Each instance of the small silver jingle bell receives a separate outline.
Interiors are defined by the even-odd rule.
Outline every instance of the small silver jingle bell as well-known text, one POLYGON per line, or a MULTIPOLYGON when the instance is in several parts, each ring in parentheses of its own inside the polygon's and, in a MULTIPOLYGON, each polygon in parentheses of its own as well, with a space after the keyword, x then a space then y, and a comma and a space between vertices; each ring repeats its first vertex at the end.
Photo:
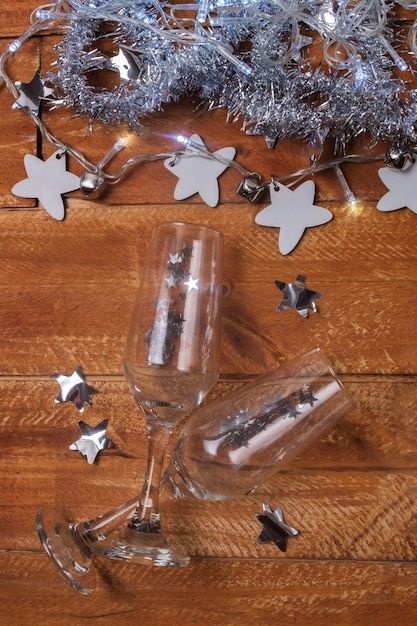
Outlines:
POLYGON ((408 169, 412 165, 414 161, 414 155, 412 149, 408 147, 396 143, 391 146, 388 149, 385 156, 384 161, 385 166, 399 170, 404 171, 408 169))
POLYGON ((236 191, 237 194, 243 197, 250 202, 253 203, 260 201, 266 190, 266 186, 259 174, 254 173, 249 176, 245 176, 241 181, 236 191))
POLYGON ((80 178, 80 188, 83 193, 90 198, 94 199, 99 197, 103 191, 105 186, 105 182, 104 177, 95 172, 84 172, 80 178))

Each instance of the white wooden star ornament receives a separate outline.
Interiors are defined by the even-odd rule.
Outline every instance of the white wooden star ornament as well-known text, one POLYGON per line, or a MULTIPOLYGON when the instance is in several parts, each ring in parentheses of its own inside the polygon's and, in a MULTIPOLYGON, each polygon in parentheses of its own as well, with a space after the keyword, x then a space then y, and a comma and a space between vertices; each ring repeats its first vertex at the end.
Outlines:
POLYGON ((174 191, 174 200, 183 200, 198 193, 202 199, 208 206, 213 207, 217 206, 219 199, 219 188, 217 179, 228 167, 227 161, 231 161, 234 159, 236 152, 235 148, 231 147, 222 148, 213 153, 208 151, 199 135, 193 134, 188 142, 190 146, 193 144, 202 148, 202 151, 196 151, 191 147, 187 147, 184 154, 174 159, 170 158, 165 160, 164 164, 166 168, 178 177, 178 181, 174 191), (223 162, 217 159, 216 156, 225 161, 223 162))
POLYGON ((35 156, 27 153, 24 158, 24 164, 28 178, 25 179, 15 184, 12 189, 12 193, 17 196, 27 198, 37 198, 50 216, 57 220, 61 220, 65 217, 65 212, 62 194, 73 191, 80 188, 80 178, 66 170, 66 155, 61 151, 57 151, 45 161, 44 161, 35 156))
POLYGON ((389 191, 383 195, 377 204, 377 210, 384 212, 389 212, 404 208, 408 208, 415 213, 417 213, 417 197, 416 193, 417 183, 417 165, 414 163, 405 170, 399 170, 388 167, 381 168, 378 172, 380 178, 389 191))
POLYGON ((300 184, 294 191, 277 181, 272 182, 269 186, 270 188, 271 204, 262 210, 256 215, 255 222, 260 225, 280 228, 278 243, 280 252, 285 255, 291 252, 298 244, 306 228, 322 225, 331 220, 334 215, 328 210, 314 204, 315 184, 311 179, 300 184))

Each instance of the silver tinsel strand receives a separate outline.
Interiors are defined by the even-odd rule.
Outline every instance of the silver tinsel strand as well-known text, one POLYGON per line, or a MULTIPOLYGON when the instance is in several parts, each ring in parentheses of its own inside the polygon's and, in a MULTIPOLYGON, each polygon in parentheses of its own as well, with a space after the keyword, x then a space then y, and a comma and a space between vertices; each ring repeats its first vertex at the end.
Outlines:
POLYGON ((66 107, 87 118, 90 125, 99 120, 108 126, 126 122, 134 132, 138 132, 145 117, 163 108, 164 103, 190 96, 207 108, 220 107, 226 108, 228 121, 239 122, 247 133, 264 136, 270 147, 282 138, 303 139, 319 152, 325 138, 332 137, 342 151, 353 138, 368 132, 372 139, 414 145, 417 141, 417 90, 408 85, 416 62, 414 36, 417 3, 379 0, 211 0, 185 6, 168 2, 142 1, 71 0, 69 4, 60 2, 54 19, 63 21, 66 32, 57 48, 56 70, 49 72, 47 79, 55 90, 54 106, 66 107), (405 26, 394 19, 397 4, 410 11, 410 35, 407 43, 405 26), (102 52, 102 43, 109 39, 127 57, 127 62, 102 52), (113 78, 106 87, 97 88, 91 79, 103 69, 113 78))

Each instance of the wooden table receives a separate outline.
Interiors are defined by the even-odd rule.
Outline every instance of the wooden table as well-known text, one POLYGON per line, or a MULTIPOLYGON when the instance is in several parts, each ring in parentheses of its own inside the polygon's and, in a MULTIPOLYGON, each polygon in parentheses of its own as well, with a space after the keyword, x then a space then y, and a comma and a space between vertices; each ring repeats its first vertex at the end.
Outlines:
MULTIPOLYGON (((375 206, 386 190, 377 174, 381 162, 344 166, 344 172, 359 201, 353 209, 346 201, 334 171, 316 176, 316 203, 333 211, 333 221, 307 231, 293 253, 283 256, 277 249, 278 230, 255 225, 255 215, 267 204, 251 205, 235 193, 241 175, 231 167, 220 177, 220 202, 217 208, 207 207, 197 195, 181 203, 172 199, 176 180, 159 162, 142 164, 97 200, 86 200, 79 191, 66 195, 66 219, 56 222, 34 201, 12 195, 11 186, 26 177, 22 160, 26 152, 48 158, 54 150, 39 138, 31 121, 20 111, 11 111, 12 100, 4 86, 1 91, 0 228, 0 411, 1 435, 0 580, 3 623, 9 625, 102 623, 119 624, 254 626, 268 623, 348 626, 414 624, 416 620, 417 544, 416 307, 417 215, 407 209, 382 214, 375 206), (64 583, 43 551, 35 531, 35 515, 39 508, 62 507, 69 520, 90 518, 136 495, 144 469, 146 450, 145 425, 131 397, 121 371, 121 354, 152 225, 167 220, 194 221, 222 230, 225 240, 225 285, 221 377, 210 398, 225 393, 244 382, 319 344, 356 401, 356 407, 333 431, 244 500, 217 502, 178 500, 163 507, 165 530, 174 543, 193 557, 188 568, 155 568, 97 559, 98 589, 83 597, 64 583), (260 545, 256 539, 261 529, 255 515, 264 502, 283 508, 287 522, 301 530, 283 554, 272 543, 260 545), (281 297, 274 280, 292 282, 299 273, 305 275, 308 287, 323 293, 318 312, 305 319, 293 311, 276 311, 281 297), (82 416, 71 403, 55 404, 59 389, 53 373, 70 374, 81 365, 87 381, 97 392, 82 416), (90 465, 69 445, 79 438, 78 419, 94 425, 108 418, 108 435, 115 444, 90 465)), ((132 138, 122 157, 139 152, 155 153, 173 149, 172 135, 199 133, 211 151, 234 145, 239 163, 265 177, 287 174, 307 165, 301 144, 285 141, 269 150, 263 138, 242 133, 239 124, 227 124, 222 109, 198 115, 189 102, 169 105, 145 124, 145 136, 132 138)), ((93 162, 98 162, 120 136, 120 129, 105 130, 98 124, 87 134, 85 120, 45 109, 43 119, 62 140, 77 146, 93 162)), ((43 74, 53 59, 57 33, 32 38, 8 66, 12 79, 28 82, 40 65, 43 74)), ((26 29, 34 0, 3 1, 1 49, 26 29)), ((80 176, 82 168, 70 158, 69 169, 80 176)), ((117 157, 109 169, 121 163, 117 157)))

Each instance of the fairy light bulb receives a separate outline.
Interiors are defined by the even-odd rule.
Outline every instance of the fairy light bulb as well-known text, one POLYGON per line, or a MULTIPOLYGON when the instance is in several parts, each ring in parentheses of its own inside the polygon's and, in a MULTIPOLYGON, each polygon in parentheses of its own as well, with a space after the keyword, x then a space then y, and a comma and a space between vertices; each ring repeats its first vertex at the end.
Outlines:
POLYGON ((356 204, 356 196, 350 188, 344 175, 339 165, 338 164, 334 166, 334 169, 345 194, 345 196, 350 205, 353 206, 356 204))
POLYGON ((355 59, 354 60, 354 77, 355 85, 359 87, 363 86, 366 80, 366 73, 365 73, 363 64, 360 55, 356 55, 355 59))
POLYGON ((45 9, 40 9, 35 12, 35 17, 40 20, 49 19, 53 16, 53 12, 45 9))
POLYGON ((97 169, 102 169, 116 154, 122 150, 123 150, 127 143, 127 142, 126 138, 120 138, 113 146, 109 152, 104 156, 97 166, 97 169))
POLYGON ((218 46, 219 53, 232 63, 236 68, 239 71, 245 75, 248 76, 252 74, 252 69, 247 64, 236 57, 227 49, 223 46, 218 46))
POLYGON ((20 39, 16 39, 10 44, 8 48, 9 52, 13 54, 19 50, 22 45, 22 43, 20 39))
POLYGON ((396 66, 402 71, 406 71, 408 68, 408 66, 404 59, 402 58, 384 36, 380 35, 379 40, 387 52, 391 57, 396 66))
POLYGON ((187 137, 181 134, 180 134, 176 136, 176 141, 181 144, 186 146, 190 144, 191 142, 191 140, 187 137))
POLYGON ((197 13, 196 18, 199 23, 204 23, 207 17, 208 13, 208 0, 200 0, 199 5, 199 7, 197 13))
POLYGON ((180 134, 176 138, 177 141, 186 147, 188 151, 198 155, 207 157, 212 155, 207 150, 204 145, 200 145, 200 144, 185 136, 180 134))

